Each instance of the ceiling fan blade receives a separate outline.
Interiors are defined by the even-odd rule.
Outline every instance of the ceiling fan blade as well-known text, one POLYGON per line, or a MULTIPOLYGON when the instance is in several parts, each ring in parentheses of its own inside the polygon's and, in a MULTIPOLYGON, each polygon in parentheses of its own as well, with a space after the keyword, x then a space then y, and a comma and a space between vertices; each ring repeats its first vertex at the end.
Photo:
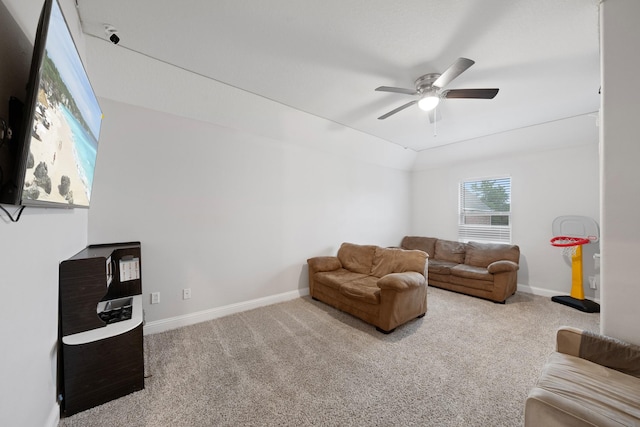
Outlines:
POLYGON ((376 87, 375 91, 379 91, 388 92, 398 93, 410 95, 415 95, 419 93, 414 89, 409 89, 399 88, 393 87, 381 86, 377 88, 376 87))
POLYGON ((488 89, 457 89, 447 90, 440 95, 447 99, 452 98, 462 98, 485 99, 493 99, 498 93, 499 89, 495 88, 488 89))
POLYGON ((417 100, 413 100, 377 118, 380 120, 383 120, 394 114, 395 114, 417 103, 419 101, 417 100))
POLYGON ((463 72, 473 65, 475 61, 465 58, 458 58, 447 70, 443 72, 437 80, 432 85, 437 87, 442 88, 446 86, 463 72))

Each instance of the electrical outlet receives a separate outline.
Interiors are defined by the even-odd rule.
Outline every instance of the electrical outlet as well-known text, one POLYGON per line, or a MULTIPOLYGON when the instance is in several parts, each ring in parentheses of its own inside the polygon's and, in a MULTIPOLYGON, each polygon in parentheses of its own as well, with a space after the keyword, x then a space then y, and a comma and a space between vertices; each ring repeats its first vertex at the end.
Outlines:
POLYGON ((597 287, 596 281, 596 277, 594 276, 589 276, 588 278, 589 284, 591 289, 596 289, 597 287))
POLYGON ((153 292, 155 293, 151 293, 151 304, 159 304, 160 302, 160 293, 158 292, 153 292))
POLYGON ((191 298, 191 290, 190 288, 186 288, 184 289, 183 290, 183 300, 186 300, 191 298))

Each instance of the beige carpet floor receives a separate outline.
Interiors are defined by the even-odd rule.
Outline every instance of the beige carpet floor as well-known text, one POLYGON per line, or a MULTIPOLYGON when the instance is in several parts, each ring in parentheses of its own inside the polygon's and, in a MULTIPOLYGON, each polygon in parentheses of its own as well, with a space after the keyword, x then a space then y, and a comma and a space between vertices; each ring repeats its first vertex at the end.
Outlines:
POLYGON ((551 302, 549 298, 518 292, 503 305, 435 288, 428 287, 428 313, 387 335, 353 317, 307 297, 273 305, 158 334, 145 336, 146 381, 144 390, 61 420, 60 427, 145 426, 509 426, 522 426, 524 402, 555 342, 555 332, 562 324, 599 332, 599 315, 585 313, 551 302))

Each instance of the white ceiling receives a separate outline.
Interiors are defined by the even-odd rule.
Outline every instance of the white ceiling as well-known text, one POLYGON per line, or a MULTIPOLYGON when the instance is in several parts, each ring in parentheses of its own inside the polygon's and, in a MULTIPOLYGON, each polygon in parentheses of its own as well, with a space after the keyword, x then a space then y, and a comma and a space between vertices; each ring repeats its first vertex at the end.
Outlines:
POLYGON ((121 40, 119 46, 244 90, 417 151, 538 124, 595 112, 599 109, 600 68, 599 63, 598 0, 268 0, 76 0, 84 33, 105 39, 104 23, 114 25, 121 40), (501 88, 494 100, 447 99, 438 108, 442 118, 434 125, 430 124, 426 114, 414 106, 384 120, 376 118, 411 100, 411 96, 373 91, 378 85, 414 88, 414 80, 423 74, 443 71, 459 57, 467 57, 477 62, 446 88, 501 88))

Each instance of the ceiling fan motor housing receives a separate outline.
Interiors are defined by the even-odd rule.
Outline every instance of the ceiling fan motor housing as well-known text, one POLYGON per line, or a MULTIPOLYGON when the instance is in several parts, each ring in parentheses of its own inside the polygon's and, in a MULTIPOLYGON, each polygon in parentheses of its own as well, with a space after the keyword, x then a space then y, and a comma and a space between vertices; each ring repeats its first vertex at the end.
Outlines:
POLYGON ((440 73, 430 73, 419 77, 415 82, 416 91, 421 94, 432 91, 434 89, 433 84, 441 75, 440 73))

